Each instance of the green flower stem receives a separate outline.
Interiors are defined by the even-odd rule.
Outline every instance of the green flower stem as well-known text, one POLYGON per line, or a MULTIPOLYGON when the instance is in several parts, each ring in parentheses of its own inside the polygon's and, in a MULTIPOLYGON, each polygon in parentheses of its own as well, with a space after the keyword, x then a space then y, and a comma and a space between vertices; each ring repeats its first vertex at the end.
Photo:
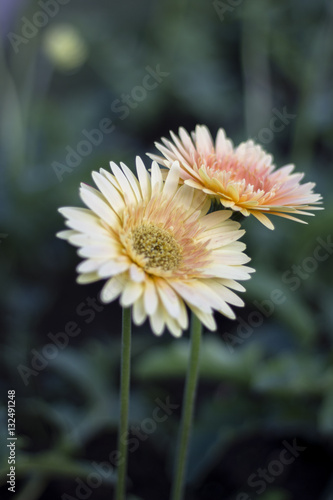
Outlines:
POLYGON ((128 431, 129 394, 130 390, 130 373, 131 351, 131 308, 123 308, 122 321, 122 337, 121 360, 120 400, 120 422, 118 438, 118 450, 120 459, 117 474, 117 481, 115 493, 115 500, 125 500, 126 490, 127 456, 128 456, 127 443, 127 439, 124 439, 128 431))
POLYGON ((179 431, 177 451, 171 495, 171 500, 182 500, 184 491, 186 475, 186 467, 189 441, 193 417, 193 412, 198 378, 199 370, 199 360, 202 330, 202 325, 199 319, 192 313, 191 328, 191 350, 185 385, 183 403, 180 431, 179 431))

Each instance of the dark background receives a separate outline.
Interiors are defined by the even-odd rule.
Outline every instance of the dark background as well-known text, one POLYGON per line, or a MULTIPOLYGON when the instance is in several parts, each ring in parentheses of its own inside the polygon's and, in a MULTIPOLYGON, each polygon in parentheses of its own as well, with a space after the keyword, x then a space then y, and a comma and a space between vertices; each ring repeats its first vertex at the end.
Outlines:
MULTIPOLYGON (((79 287, 75 282, 77 258, 74 248, 54 236, 64 226, 57 207, 80 204, 78 188, 80 181, 91 182, 90 170, 107 167, 109 160, 126 162, 133 169, 135 156, 153 150, 153 142, 182 126, 192 131, 197 123, 208 125, 214 137, 220 126, 236 144, 253 137, 274 156, 277 167, 292 162, 323 195, 325 210, 308 219, 308 226, 274 218, 276 229, 273 233, 251 219, 244 222, 247 251, 257 272, 246 285, 246 307, 237 311, 238 317, 234 322, 218 317, 218 332, 204 334, 201 374, 188 472, 187 500, 332 500, 333 369, 332 362, 333 323, 332 258, 332 171, 333 109, 332 105, 333 3, 325 0, 264 1, 230 0, 223 2, 74 0, 58 2, 0 0, 0 146, 1 388, 1 497, 22 500, 84 498, 99 500, 110 498, 113 481, 110 455, 116 449, 121 311, 117 303, 104 306, 97 301, 101 283, 79 287), (16 494, 7 492, 7 390, 16 390, 16 494), (154 89, 141 87, 150 70, 163 72, 154 89), (297 444, 293 462, 281 464, 282 451, 297 444), (108 125, 107 133, 90 133, 102 123, 108 125), (97 144, 87 143, 87 133, 97 144)), ((157 339, 146 325, 133 331, 131 425, 142 434, 133 441, 129 458, 129 498, 135 500, 168 499, 188 349, 188 335, 175 341, 168 332, 157 339), (176 406, 162 423, 152 419, 158 400, 176 406)))

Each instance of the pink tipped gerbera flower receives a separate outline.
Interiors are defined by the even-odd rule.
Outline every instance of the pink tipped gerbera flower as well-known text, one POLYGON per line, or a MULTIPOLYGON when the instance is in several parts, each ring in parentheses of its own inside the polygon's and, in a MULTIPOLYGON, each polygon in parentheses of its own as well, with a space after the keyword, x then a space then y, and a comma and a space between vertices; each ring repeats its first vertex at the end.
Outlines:
POLYGON ((138 180, 126 165, 121 164, 121 168, 111 162, 112 174, 102 169, 92 174, 97 190, 83 183, 80 197, 89 208, 61 208, 60 212, 65 216, 68 229, 57 234, 78 248, 78 254, 85 259, 78 267, 78 283, 88 283, 103 279, 107 280, 101 292, 101 298, 104 303, 110 302, 120 296, 120 302, 123 307, 133 306, 133 319, 136 324, 142 324, 148 316, 154 334, 161 334, 166 326, 174 336, 178 336, 189 326, 185 303, 209 329, 216 329, 213 314, 214 309, 231 318, 236 317, 228 304, 240 306, 244 303, 232 290, 241 291, 245 289, 235 280, 248 280, 253 269, 243 265, 250 260, 243 252, 245 245, 238 241, 244 232, 239 229, 239 224, 229 219, 232 211, 223 211, 207 214, 210 204, 207 195, 188 186, 179 184, 179 165, 173 164, 164 183, 161 170, 155 161, 152 165, 151 176, 147 171, 141 159, 137 158, 136 164, 138 180))
POLYGON ((223 206, 239 212, 245 216, 253 215, 270 230, 275 228, 267 216, 272 214, 305 223, 293 214, 312 215, 309 210, 320 209, 314 205, 320 204, 321 196, 313 193, 314 183, 299 184, 304 174, 298 173, 291 174, 295 165, 287 165, 277 170, 272 163, 272 157, 251 140, 240 144, 237 148, 233 147, 231 140, 227 139, 223 129, 219 129, 215 144, 207 127, 198 125, 192 135, 192 139, 183 127, 179 129, 179 137, 170 131, 172 141, 162 138, 164 145, 156 142, 156 147, 165 156, 147 155, 152 159, 169 168, 175 160, 179 161, 181 168, 181 178, 186 184, 202 191, 220 200, 223 206))

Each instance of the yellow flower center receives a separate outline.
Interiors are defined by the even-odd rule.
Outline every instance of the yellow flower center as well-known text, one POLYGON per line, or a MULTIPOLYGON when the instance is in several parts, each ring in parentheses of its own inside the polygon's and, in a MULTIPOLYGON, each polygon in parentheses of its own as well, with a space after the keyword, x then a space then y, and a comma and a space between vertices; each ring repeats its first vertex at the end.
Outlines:
POLYGON ((144 257, 147 261, 146 268, 160 268, 166 271, 171 271, 178 268, 182 259, 182 248, 177 242, 170 232, 153 224, 142 224, 134 229, 132 232, 132 247, 136 253, 144 257))

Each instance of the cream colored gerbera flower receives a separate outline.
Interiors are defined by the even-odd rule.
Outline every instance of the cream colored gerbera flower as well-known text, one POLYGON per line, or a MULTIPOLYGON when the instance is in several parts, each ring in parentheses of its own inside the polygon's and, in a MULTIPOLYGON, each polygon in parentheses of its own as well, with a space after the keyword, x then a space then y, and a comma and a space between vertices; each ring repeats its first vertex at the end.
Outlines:
POLYGON ((133 306, 133 320, 138 325, 142 324, 148 315, 153 332, 158 335, 163 332, 165 324, 173 335, 178 336, 189 326, 185 303, 211 331, 216 328, 212 310, 216 310, 230 318, 236 317, 228 304, 242 306, 243 302, 231 289, 242 292, 244 288, 235 280, 248 280, 253 269, 243 265, 250 260, 243 252, 245 244, 237 241, 245 232, 239 229, 239 224, 228 219, 233 212, 226 210, 208 214, 210 199, 202 192, 185 185, 179 186, 179 164, 173 164, 164 183, 161 171, 156 162, 152 163, 151 176, 147 171, 141 159, 137 158, 136 165, 138 180, 126 165, 122 164, 120 169, 115 163, 110 163, 113 174, 102 169, 91 174, 99 190, 83 184, 80 192, 82 200, 89 208, 62 208, 58 210, 66 217, 66 224, 70 229, 57 234, 79 248, 78 254, 85 259, 77 268, 79 283, 88 283, 103 279, 108 279, 101 292, 101 301, 108 303, 120 296, 120 302, 123 307, 133 306))
POLYGON ((181 171, 180 177, 186 184, 202 191, 220 200, 223 206, 239 212, 245 216, 253 215, 270 230, 275 228, 267 216, 273 214, 300 222, 306 223, 292 215, 296 214, 313 215, 307 211, 320 208, 312 205, 320 204, 321 196, 313 193, 314 183, 299 184, 304 174, 291 174, 295 165, 287 165, 277 170, 272 163, 272 157, 251 140, 240 144, 237 148, 233 147, 231 140, 227 139, 223 129, 219 129, 215 144, 207 127, 198 125, 192 135, 192 139, 184 128, 179 128, 179 138, 174 133, 170 132, 173 142, 162 137, 163 144, 156 143, 157 148, 165 157, 148 154, 150 158, 169 168, 175 160, 180 161, 181 171))

